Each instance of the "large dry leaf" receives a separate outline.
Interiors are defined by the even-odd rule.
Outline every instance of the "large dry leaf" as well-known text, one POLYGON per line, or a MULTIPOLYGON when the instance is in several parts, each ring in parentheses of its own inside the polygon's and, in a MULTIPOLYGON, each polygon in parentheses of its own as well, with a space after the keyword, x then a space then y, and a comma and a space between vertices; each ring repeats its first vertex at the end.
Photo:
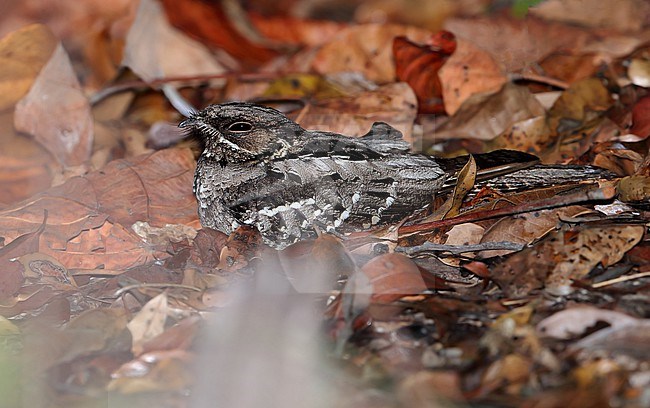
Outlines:
POLYGON ((415 43, 402 36, 394 38, 393 51, 395 62, 397 79, 408 83, 415 93, 418 99, 418 112, 423 113, 445 113, 442 97, 442 85, 438 76, 439 70, 456 48, 456 41, 453 33, 442 31, 433 36, 427 45, 415 43))
POLYGON ((531 8, 531 14, 545 18, 549 20, 559 21, 595 27, 604 27, 613 28, 623 31, 637 31, 645 24, 650 16, 650 6, 647 1, 641 0, 548 0, 531 8))
POLYGON ((606 323, 613 327, 619 327, 630 324, 635 324, 639 319, 624 313, 604 309, 600 309, 589 305, 584 305, 566 309, 556 313, 544 319, 537 324, 536 328, 542 335, 560 339, 565 339, 576 338, 583 335, 589 329, 595 326, 599 322, 606 323))
POLYGON ((445 29, 451 31, 458 37, 471 41, 482 50, 487 52, 509 72, 519 71, 533 65, 551 52, 561 49, 566 51, 581 47, 589 37, 588 33, 578 28, 531 18, 521 20, 503 17, 484 17, 468 19, 450 19, 445 22, 445 29))
MULTIPOLYGON (((225 12, 223 2, 207 2, 199 0, 188 0, 181 2, 173 0, 163 0, 162 4, 165 9, 167 17, 171 24, 195 38, 199 39, 204 43, 223 50, 245 65, 258 65, 271 59, 278 55, 277 51, 255 41, 240 30, 241 26, 237 25, 238 21, 233 21, 233 16, 225 12)), ((241 24, 247 26, 248 21, 241 24)))
POLYGON ((6 300, 14 296, 21 287, 24 281, 25 267, 17 260, 20 256, 38 251, 39 247, 39 238, 43 231, 43 224, 35 230, 20 236, 7 245, 0 248, 0 301, 4 304, 6 300))
POLYGON ((57 41, 51 31, 43 25, 37 24, 24 27, 6 36, 0 40, 0 111, 13 105, 27 93, 42 67, 46 64, 56 47, 57 41))
MULTIPOLYGON (((450 120, 442 126, 431 136, 435 139, 468 138, 482 140, 492 140, 510 126, 517 122, 542 115, 546 112, 534 96, 524 87, 517 86, 508 82, 499 92, 492 94, 478 94, 467 99, 450 120)), ((454 54, 443 68, 447 67, 456 54, 454 54)), ((444 105, 448 106, 446 96, 444 105)))
POLYGON ((155 297, 145 304, 142 308, 127 325, 132 337, 132 350, 135 356, 142 353, 144 344, 148 341, 163 333, 169 308, 168 307, 167 294, 164 292, 155 297))
POLYGON ((412 142, 413 123, 417 114, 417 101, 414 93, 406 83, 394 83, 382 86, 374 91, 363 92, 347 97, 317 101, 307 106, 299 116, 298 123, 307 129, 330 131, 350 136, 359 136, 367 133, 374 122, 385 122, 399 130, 407 141, 412 142))
POLYGON ((524 249, 501 262, 492 269, 492 277, 508 296, 528 296, 531 291, 545 286, 546 290, 554 294, 570 294, 572 280, 583 278, 599 263, 606 267, 616 263, 633 247, 642 239, 646 227, 637 225, 609 226, 587 228, 575 231, 559 231, 551 234, 533 247, 524 249))
POLYGON ((405 36, 412 41, 423 43, 432 35, 429 31, 406 26, 391 24, 370 24, 366 25, 353 26, 343 30, 330 42, 319 49, 311 63, 313 69, 322 74, 351 71, 363 73, 369 79, 378 83, 394 82, 395 78, 395 68, 392 56, 392 47, 393 39, 397 36, 405 36))
POLYGON ((371 302, 376 303, 388 303, 396 300, 408 295, 418 294, 427 289, 426 285, 418 267, 415 263, 405 256, 397 253, 380 255, 364 265, 361 271, 367 278, 369 284, 372 288, 371 302))
POLYGON ((0 115, 0 147, 0 190, 0 209, 4 208, 9 205, 27 198, 50 187, 53 174, 58 165, 51 155, 37 142, 33 138, 20 135, 13 131, 13 111, 6 111, 0 115))
POLYGON ((466 39, 457 39, 457 47, 455 51, 439 71, 438 75, 442 85, 443 92, 442 94, 446 112, 450 115, 455 114, 467 99, 476 94, 497 92, 507 81, 505 71, 502 66, 488 53, 466 39))
MULTIPOLYGON (((482 243, 491 242, 509 242, 518 243, 526 245, 541 237, 558 226, 560 219, 574 217, 582 213, 589 212, 589 210, 580 206, 569 206, 563 208, 548 210, 542 210, 530 213, 526 213, 515 216, 514 219, 508 218, 501 219, 491 226, 485 233, 481 240, 482 243)), ((498 256, 513 252, 508 250, 496 250, 494 251, 482 251, 480 256, 487 257, 498 256)))
POLYGON ((550 129, 559 133, 571 132, 598 118, 612 105, 613 101, 609 92, 600 79, 591 77, 577 82, 573 84, 561 94, 549 111, 547 119, 550 129))
POLYGON ((332 40, 339 31, 346 27, 345 23, 341 23, 325 20, 304 20, 283 16, 263 16, 252 12, 250 15, 251 22, 255 27, 264 37, 287 44, 314 46, 322 45, 332 40))
POLYGON ((64 165, 69 166, 80 165, 90 158, 93 139, 93 123, 89 103, 82 89, 66 53, 60 43, 56 48, 50 59, 43 68, 27 95, 16 104, 15 119, 15 126, 17 130, 31 134, 64 165))
POLYGON ((123 65, 127 66, 147 82, 158 78, 178 76, 191 76, 214 75, 225 72, 224 68, 216 61, 205 46, 191 39, 172 27, 167 21, 161 5, 157 2, 150 0, 141 0, 136 18, 127 36, 124 54, 123 65))
POLYGON ((196 223, 196 205, 191 190, 195 162, 192 153, 186 149, 169 149, 135 158, 113 161, 101 171, 94 172, 82 177, 75 177, 60 185, 0 212, 0 229, 7 240, 11 241, 20 235, 34 230, 43 222, 44 212, 48 211, 47 225, 41 239, 41 251, 55 258, 67 268, 77 268, 92 269, 103 265, 107 269, 121 270, 165 254, 145 245, 130 227, 137 221, 148 221, 151 225, 160 226, 170 223, 196 223))

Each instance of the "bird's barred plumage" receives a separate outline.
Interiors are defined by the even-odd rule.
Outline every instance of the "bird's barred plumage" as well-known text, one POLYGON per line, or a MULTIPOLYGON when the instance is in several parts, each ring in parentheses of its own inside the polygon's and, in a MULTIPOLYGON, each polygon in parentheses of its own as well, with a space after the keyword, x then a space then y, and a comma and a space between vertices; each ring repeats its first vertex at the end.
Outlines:
MULTIPOLYGON (((194 183, 194 191, 199 204, 199 217, 202 225, 228 233, 241 224, 258 227, 266 243, 280 249, 299 240, 316 236, 316 230, 346 232, 394 222, 430 203, 433 195, 442 188, 445 182, 457 169, 457 162, 409 153, 409 146, 402 138, 400 132, 384 123, 375 123, 366 136, 354 138, 333 133, 305 130, 276 110, 247 103, 228 103, 210 106, 181 123, 181 127, 188 128, 203 140, 205 147, 198 161, 194 183)), ((515 165, 514 169, 533 165, 534 159, 523 165, 515 165)), ((489 155, 482 159, 489 162, 489 155)))

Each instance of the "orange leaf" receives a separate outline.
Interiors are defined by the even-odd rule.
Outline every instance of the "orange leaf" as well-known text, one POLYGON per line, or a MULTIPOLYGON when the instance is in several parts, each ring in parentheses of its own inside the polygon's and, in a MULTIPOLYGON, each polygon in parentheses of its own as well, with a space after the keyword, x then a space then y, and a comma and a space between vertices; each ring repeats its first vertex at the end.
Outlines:
POLYGON ((393 51, 395 62, 397 79, 408 83, 414 91, 419 101, 419 113, 444 113, 444 107, 442 96, 442 86, 438 74, 439 69, 443 66, 447 59, 454 51, 456 47, 455 35, 447 31, 441 31, 432 37, 430 41, 433 45, 419 45, 402 36, 396 37, 393 43, 393 51))

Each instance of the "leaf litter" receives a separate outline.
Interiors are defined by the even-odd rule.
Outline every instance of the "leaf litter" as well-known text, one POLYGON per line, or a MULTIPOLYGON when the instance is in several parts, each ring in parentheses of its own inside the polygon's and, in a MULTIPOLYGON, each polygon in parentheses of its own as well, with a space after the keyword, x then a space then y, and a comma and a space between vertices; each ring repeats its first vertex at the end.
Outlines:
POLYGON ((0 166, 0 367, 14 387, 3 398, 14 406, 91 406, 109 401, 128 406, 229 406, 541 406, 647 406, 650 255, 647 232, 650 162, 648 143, 648 6, 637 0, 612 2, 551 1, 529 6, 525 18, 497 1, 487 7, 437 0, 437 9, 416 2, 398 1, 399 7, 380 1, 318 8, 306 1, 266 2, 142 1, 136 4, 89 2, 77 9, 71 2, 16 4, 1 17, 0 70, 2 143, 0 166), (183 117, 171 107, 184 99, 196 108, 233 98, 293 106, 288 115, 306 127, 354 135, 364 135, 375 120, 399 128, 414 149, 451 156, 502 148, 533 152, 546 164, 595 164, 616 173, 618 180, 506 193, 484 186, 473 190, 476 170, 470 161, 452 192, 434 197, 429 213, 409 214, 398 224, 341 238, 325 234, 279 252, 266 247, 254 229, 242 227, 229 236, 199 226, 191 185, 199 145, 172 129, 183 117))

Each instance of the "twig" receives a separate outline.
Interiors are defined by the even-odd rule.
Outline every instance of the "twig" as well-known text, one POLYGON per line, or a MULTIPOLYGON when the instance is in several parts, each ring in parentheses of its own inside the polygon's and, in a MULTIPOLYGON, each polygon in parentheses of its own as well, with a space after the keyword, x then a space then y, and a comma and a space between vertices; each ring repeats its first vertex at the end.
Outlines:
POLYGON ((509 77, 513 81, 523 80, 528 81, 540 83, 552 86, 563 90, 568 88, 569 84, 566 82, 558 79, 545 76, 541 75, 526 73, 519 74, 514 74, 509 77))
POLYGON ((595 289, 596 289, 611 285, 618 283, 650 276, 650 271, 645 271, 647 272, 642 272, 631 275, 622 276, 601 282, 595 283, 590 286, 595 289))
POLYGON ((118 297, 124 293, 133 290, 131 289, 150 288, 175 288, 186 289, 201 292, 202 290, 196 287, 181 284, 165 283, 140 283, 138 284, 129 285, 119 289, 115 292, 115 296, 118 297))
POLYGON ((488 242, 480 244, 466 245, 456 245, 436 244, 428 242, 424 243, 425 244, 409 247, 399 247, 394 250, 397 252, 402 252, 408 255, 414 255, 423 252, 448 252, 455 255, 470 252, 474 252, 486 250, 509 250, 518 251, 524 248, 524 245, 511 242, 507 242, 488 242))
POLYGON ((581 203, 597 201, 607 201, 613 198, 616 194, 614 186, 608 186, 603 188, 592 189, 558 197, 552 197, 533 202, 520 204, 513 207, 507 207, 496 209, 461 215, 453 218, 414 225, 402 226, 399 230, 399 237, 401 238, 419 233, 470 222, 480 221, 505 216, 561 207, 581 203))

